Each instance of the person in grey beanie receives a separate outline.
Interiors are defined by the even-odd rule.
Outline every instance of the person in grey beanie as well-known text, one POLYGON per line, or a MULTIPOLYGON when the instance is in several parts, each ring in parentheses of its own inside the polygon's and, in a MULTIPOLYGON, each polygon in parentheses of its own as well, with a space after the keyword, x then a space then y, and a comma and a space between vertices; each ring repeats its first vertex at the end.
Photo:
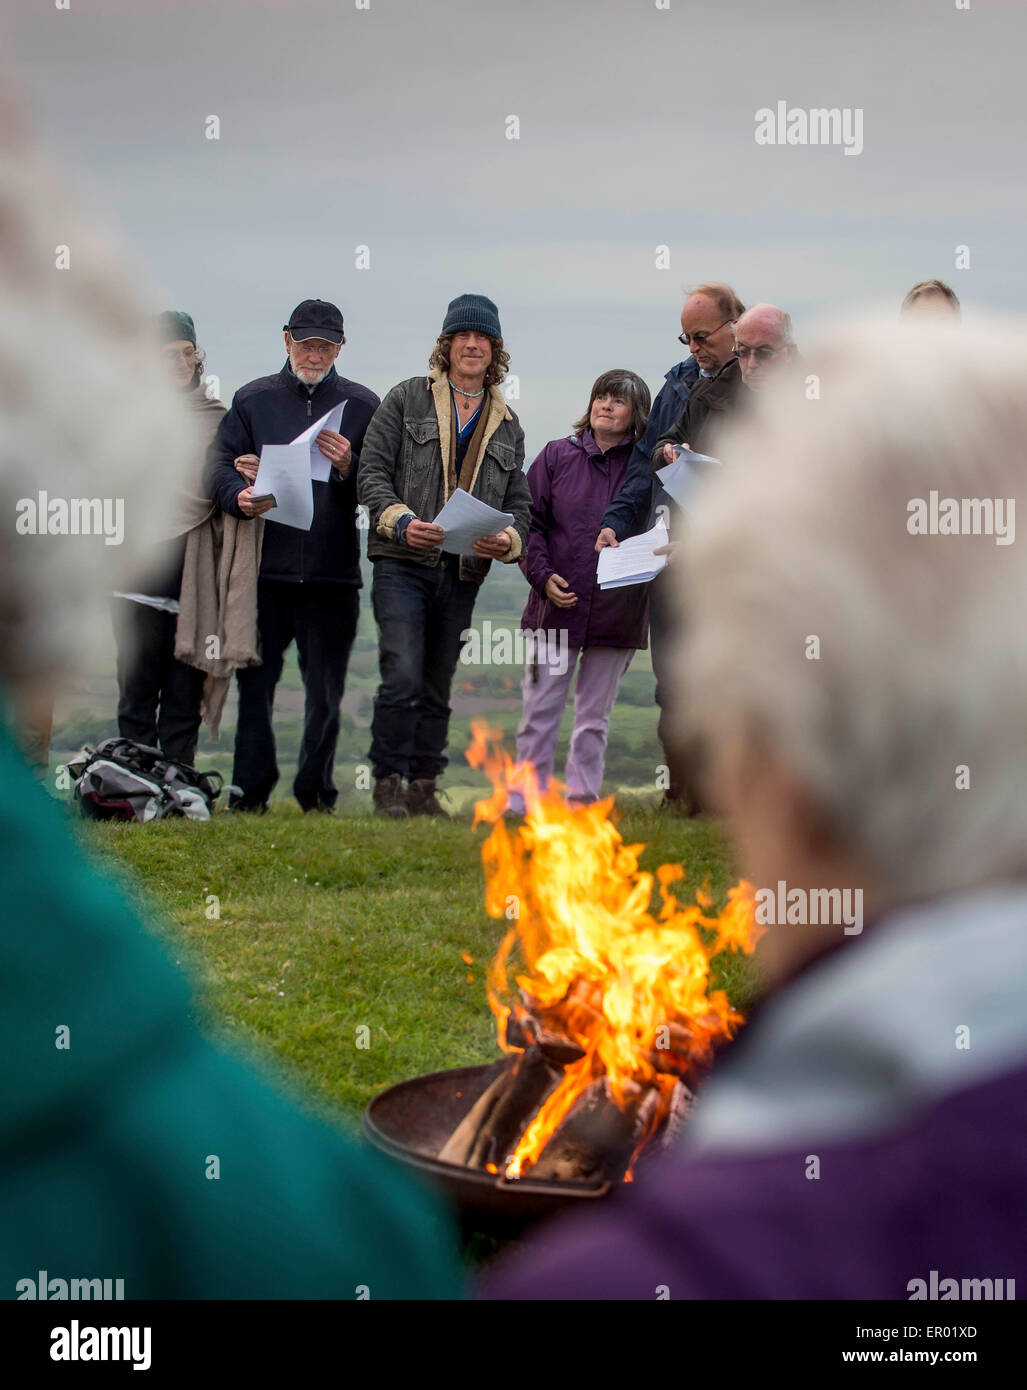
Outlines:
POLYGON ((379 630, 380 683, 374 704, 371 751, 375 811, 383 816, 446 815, 436 796, 436 780, 446 765, 451 682, 479 589, 494 559, 515 563, 524 552, 530 521, 530 492, 523 472, 524 432, 499 388, 509 365, 496 305, 483 295, 463 294, 450 303, 427 372, 399 383, 386 395, 366 431, 358 480, 358 499, 369 511, 368 556, 373 565, 372 603, 379 630), (474 542, 472 555, 455 555, 441 549, 445 533, 432 521, 457 488, 514 517, 514 524, 474 542))

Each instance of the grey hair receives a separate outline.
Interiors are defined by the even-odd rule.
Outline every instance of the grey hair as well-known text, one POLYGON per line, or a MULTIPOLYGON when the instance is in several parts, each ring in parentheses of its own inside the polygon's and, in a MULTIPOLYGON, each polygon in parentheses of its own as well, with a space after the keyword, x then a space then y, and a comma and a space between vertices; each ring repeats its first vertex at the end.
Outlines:
MULTIPOLYGON (((759 314, 764 317, 771 317, 777 325, 782 337, 782 346, 795 346, 791 316, 787 312, 775 305, 760 302, 752 306, 741 315, 739 319, 753 315, 759 314)), ((737 342, 737 321, 735 327, 735 337, 737 342)))
POLYGON ((684 690, 678 732, 713 739, 741 729, 787 764, 832 825, 845 850, 863 862, 892 901, 956 891, 1027 873, 1027 542, 997 544, 994 534, 911 534, 914 499, 1007 498, 1027 518, 1027 340, 1006 330, 950 335, 908 324, 851 325, 804 364, 819 391, 767 390, 715 443, 724 465, 696 502, 677 575, 690 626, 677 658, 684 690))
POLYGON ((34 149, 10 101, 0 99, 0 297, 5 304, 0 329, 0 680, 14 686, 50 683, 87 648, 99 622, 109 623, 103 600, 112 589, 123 586, 162 529, 178 481, 195 461, 188 453, 194 443, 188 416, 161 363, 159 339, 128 278, 134 258, 106 229, 97 229, 75 213, 59 181, 34 149), (102 535, 39 534, 27 531, 27 506, 37 507, 40 491, 50 499, 106 499, 123 510, 123 541, 109 546, 102 535), (29 344, 41 336, 48 342, 48 367, 44 376, 31 367, 29 344), (58 269, 54 243, 57 228, 68 253, 68 269, 58 269))

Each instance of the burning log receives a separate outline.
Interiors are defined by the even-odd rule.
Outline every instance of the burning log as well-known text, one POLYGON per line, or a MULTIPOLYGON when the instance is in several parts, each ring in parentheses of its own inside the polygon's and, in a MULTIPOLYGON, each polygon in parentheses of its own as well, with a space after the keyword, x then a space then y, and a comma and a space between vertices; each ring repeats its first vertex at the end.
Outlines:
POLYGON ((471 1109, 440 1152, 438 1157, 443 1161, 502 1172, 525 1127, 560 1079, 560 1071, 538 1047, 531 1046, 517 1056, 497 1077, 471 1109))
POLYGON ((566 1066, 581 1059, 585 1054, 584 1049, 561 1031, 550 1026, 538 1004, 527 992, 521 989, 519 993, 522 1008, 515 1013, 511 1013, 507 1021, 505 1039, 508 1045, 519 1048, 537 1047, 549 1060, 559 1066, 566 1066))
POLYGON ((713 1052, 718 1043, 705 1041, 696 1030, 679 1021, 674 1021, 657 1030, 656 1044, 648 1053, 648 1059, 654 1070, 660 1073, 677 1075, 679 1079, 694 1086, 702 1081, 712 1067, 713 1052))
POLYGON ((695 1102, 694 1093, 679 1079, 673 1089, 666 1118, 656 1146, 661 1153, 665 1153, 675 1147, 684 1131, 688 1119, 694 1107, 695 1102))
POLYGON ((462 1165, 468 1165, 474 1141, 480 1129, 492 1114, 508 1083, 509 1062, 505 1059, 497 1068, 498 1073, 454 1130, 437 1156, 441 1161, 462 1165))
POLYGON ((607 1078, 601 1076, 591 1083, 578 1098, 571 1110, 556 1130, 527 1176, 538 1181, 582 1182, 621 1181, 636 1150, 641 1147, 654 1123, 660 1100, 659 1091, 653 1087, 641 1088, 638 1098, 623 1110, 614 1101, 607 1078))
MULTIPOLYGON (((547 1141, 537 1160, 522 1175, 536 1182, 566 1182, 591 1185, 622 1180, 643 1151, 651 1158, 667 1152, 677 1143, 695 1102, 692 1091, 678 1078, 666 1104, 659 1084, 628 1084, 628 1099, 618 1106, 607 1077, 601 1076, 588 1083, 547 1141)), ((503 1060, 487 1088, 463 1118, 437 1156, 441 1161, 502 1174, 533 1118, 561 1080, 561 1071, 543 1048, 532 1043, 521 1053, 503 1060)), ((526 1016, 529 1031, 532 1025, 531 1015, 526 1016)))

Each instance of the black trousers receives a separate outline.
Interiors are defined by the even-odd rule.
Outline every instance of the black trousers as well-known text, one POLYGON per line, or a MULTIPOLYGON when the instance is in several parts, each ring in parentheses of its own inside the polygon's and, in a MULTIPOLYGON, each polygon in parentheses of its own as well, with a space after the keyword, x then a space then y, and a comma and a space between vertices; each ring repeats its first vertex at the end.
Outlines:
POLYGON ((119 736, 160 748, 167 758, 192 765, 195 759, 201 716, 200 709, 205 673, 176 660, 174 651, 177 616, 130 599, 114 598, 110 601, 117 649, 118 718, 119 736))
POLYGON ((675 687, 674 668, 682 632, 676 597, 672 591, 673 577, 666 568, 650 585, 650 646, 652 666, 656 682, 655 698, 660 711, 657 731, 668 769, 667 800, 697 813, 703 810, 700 788, 701 752, 694 742, 681 740, 673 731, 675 713, 680 707, 680 695, 675 687))
POLYGON ((293 792, 303 810, 330 809, 338 798, 332 775, 339 730, 339 716, 348 662, 359 619, 359 589, 351 585, 332 583, 296 583, 259 579, 258 584, 258 630, 262 664, 237 672, 239 704, 232 780, 243 792, 231 801, 242 810, 264 807, 279 777, 272 720, 275 693, 287 648, 295 639, 305 694, 304 728, 293 792))

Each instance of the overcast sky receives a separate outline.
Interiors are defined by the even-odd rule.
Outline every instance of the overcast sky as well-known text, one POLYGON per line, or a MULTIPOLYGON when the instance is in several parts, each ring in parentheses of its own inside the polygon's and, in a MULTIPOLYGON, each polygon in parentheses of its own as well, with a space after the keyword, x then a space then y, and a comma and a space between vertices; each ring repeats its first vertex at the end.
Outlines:
POLYGON ((380 392, 423 369, 450 297, 471 290, 495 298, 520 389, 528 459, 583 411, 593 377, 613 365, 639 370, 654 389, 681 353, 675 338, 683 288, 708 278, 729 280, 747 304, 768 299, 792 312, 801 345, 825 318, 880 302, 893 313, 911 283, 934 275, 950 281, 966 305, 1027 309, 1024 59, 1027 19, 1023 0, 866 0, 845 5, 799 0, 696 4, 688 0, 508 0, 330 0, 71 0, 67 11, 48 0, 4 0, 14 61, 38 133, 81 191, 131 242, 151 274, 150 307, 188 309, 227 399, 238 384, 282 365, 281 327, 296 301, 316 295, 341 305, 348 330, 339 370, 380 392), (757 145, 755 111, 782 101, 790 108, 862 108, 864 148, 757 145), (970 269, 955 269, 956 246, 970 247, 970 269), (370 247, 370 270, 355 268, 357 246, 370 247), (209 115, 220 119, 220 140, 204 138, 209 115), (659 245, 670 247, 670 268, 656 268, 659 245), (520 139, 506 139, 508 116, 520 120, 520 139))

